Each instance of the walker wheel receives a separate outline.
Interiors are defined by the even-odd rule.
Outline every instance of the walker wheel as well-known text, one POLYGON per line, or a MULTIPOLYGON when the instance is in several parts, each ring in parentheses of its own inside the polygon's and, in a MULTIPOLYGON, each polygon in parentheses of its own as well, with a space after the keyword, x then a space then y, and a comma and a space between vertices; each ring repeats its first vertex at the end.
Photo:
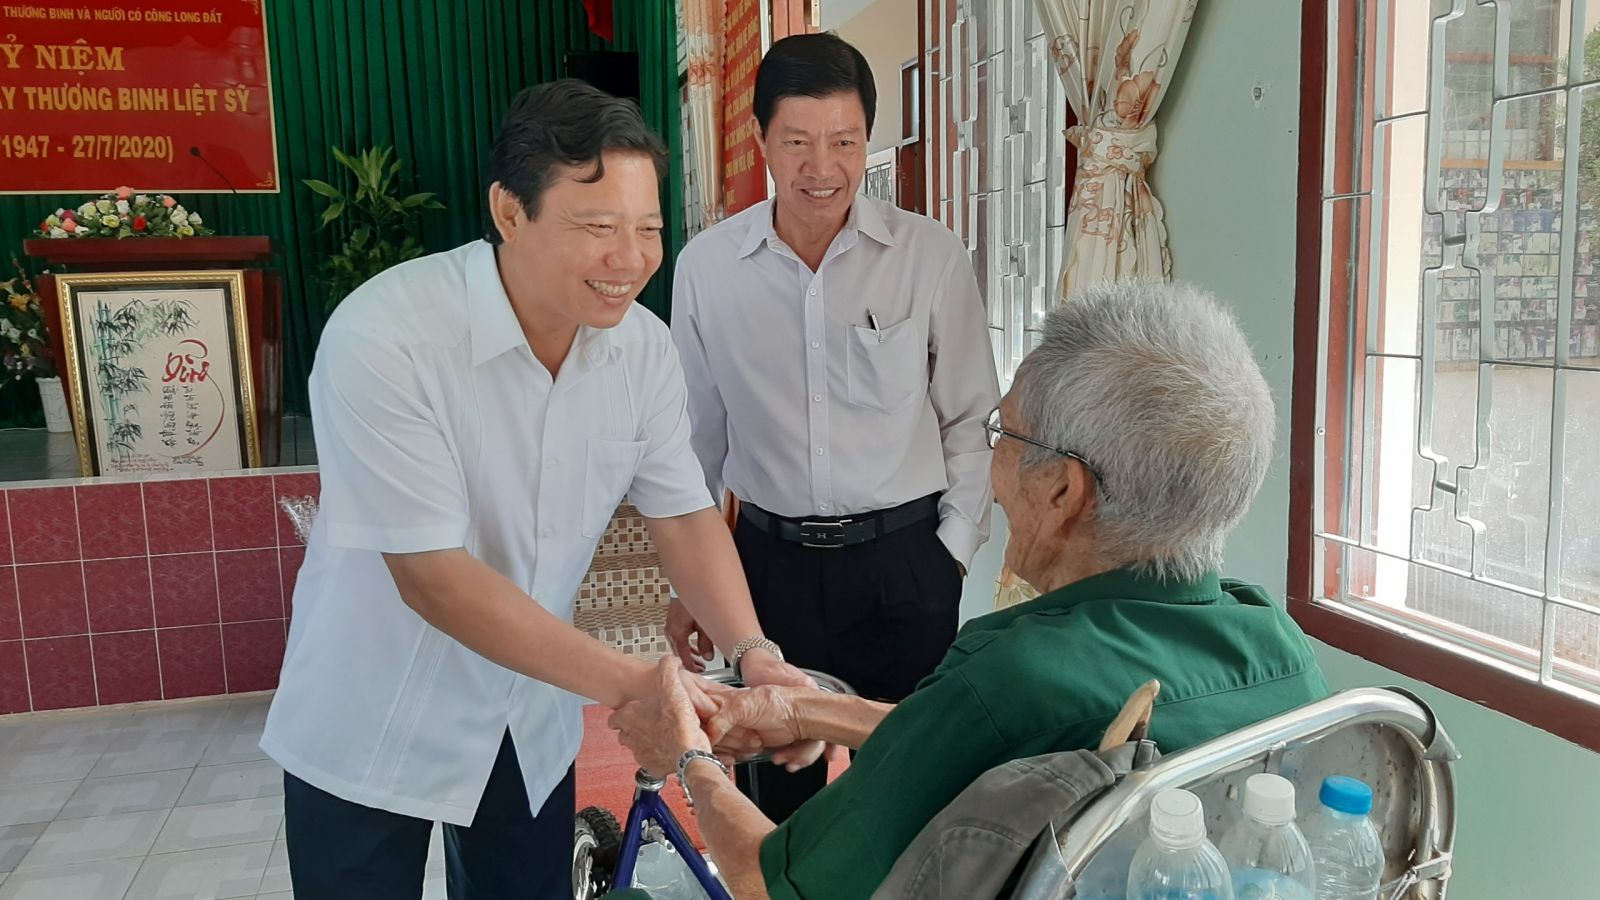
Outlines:
POLYGON ((600 807, 591 806, 579 811, 575 816, 572 879, 572 892, 575 900, 596 900, 610 890, 622 837, 619 823, 611 812, 600 807))

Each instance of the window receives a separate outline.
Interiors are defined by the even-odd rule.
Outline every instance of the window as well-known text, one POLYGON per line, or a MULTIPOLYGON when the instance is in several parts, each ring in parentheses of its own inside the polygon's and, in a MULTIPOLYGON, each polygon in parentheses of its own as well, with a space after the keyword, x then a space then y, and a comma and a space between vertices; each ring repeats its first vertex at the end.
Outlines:
POLYGON ((1480 5, 1476 0, 1316 0, 1305 5, 1290 607, 1310 634, 1600 750, 1600 320, 1600 0, 1521 0, 1480 5))
POLYGON ((967 245, 987 309, 994 354, 1002 387, 1008 385, 1018 363, 1035 346, 1044 315, 1051 306, 1064 262, 1067 184, 1072 163, 1063 134, 1069 124, 1065 90, 1050 60, 1047 37, 1033 0, 921 0, 926 28, 922 71, 927 123, 935 123, 924 137, 929 214, 949 227, 967 245))

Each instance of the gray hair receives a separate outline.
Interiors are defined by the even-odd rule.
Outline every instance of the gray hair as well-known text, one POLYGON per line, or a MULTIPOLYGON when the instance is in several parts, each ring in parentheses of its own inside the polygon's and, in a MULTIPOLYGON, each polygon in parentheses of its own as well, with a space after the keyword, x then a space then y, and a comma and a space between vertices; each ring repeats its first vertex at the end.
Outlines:
MULTIPOLYGON (((1107 284, 1078 292, 1045 318, 1042 341, 1022 362, 1016 374, 1017 408, 1031 438, 1082 456, 1098 475, 1095 535, 1100 551, 1112 561, 1159 577, 1193 579, 1221 565, 1226 536, 1244 514, 1263 481, 1271 456, 1276 422, 1271 394, 1238 323, 1209 293, 1193 287, 1160 283, 1107 284)), ((1026 468, 1061 462, 1061 457, 1045 449, 1030 448, 1021 461, 1026 468)))

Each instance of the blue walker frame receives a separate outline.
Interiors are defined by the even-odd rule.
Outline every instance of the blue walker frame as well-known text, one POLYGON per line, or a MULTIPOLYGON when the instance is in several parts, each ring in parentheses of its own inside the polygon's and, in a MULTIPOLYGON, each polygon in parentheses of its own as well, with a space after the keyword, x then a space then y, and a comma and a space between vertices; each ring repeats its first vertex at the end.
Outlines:
POLYGON ((665 837, 680 855, 700 885, 712 900, 732 900, 731 895, 711 871, 706 859, 691 840, 660 793, 666 782, 640 769, 636 773, 636 789, 619 848, 617 864, 612 877, 612 891, 631 887, 638 856, 643 845, 645 825, 651 822, 661 829, 665 837))
MULTIPOLYGON (((631 888, 639 852, 642 848, 646 824, 655 824, 678 853, 711 900, 732 900, 731 894, 711 871, 707 860, 689 838, 660 793, 666 782, 666 778, 657 778, 641 768, 635 772, 636 788, 618 850, 617 862, 611 878, 610 891, 631 888)), ((827 673, 801 669, 816 681, 820 690, 854 696, 855 690, 845 682, 827 673)), ((732 668, 702 673, 709 680, 738 687, 744 686, 733 678, 732 668)), ((760 762, 769 758, 765 753, 738 762, 742 766, 760 762)))

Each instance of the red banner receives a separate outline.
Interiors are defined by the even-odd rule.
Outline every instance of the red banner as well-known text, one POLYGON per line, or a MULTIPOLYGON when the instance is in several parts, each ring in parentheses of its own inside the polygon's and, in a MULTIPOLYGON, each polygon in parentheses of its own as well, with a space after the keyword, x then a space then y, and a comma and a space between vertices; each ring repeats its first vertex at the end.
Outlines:
POLYGON ((262 0, 0 0, 0 193, 101 193, 125 184, 143 192, 274 192, 279 186, 262 0))
POLYGON ((723 141, 722 165, 724 214, 730 216, 766 198, 765 169, 753 113, 754 83, 762 52, 761 27, 761 4, 753 0, 729 0, 724 20, 723 141))

